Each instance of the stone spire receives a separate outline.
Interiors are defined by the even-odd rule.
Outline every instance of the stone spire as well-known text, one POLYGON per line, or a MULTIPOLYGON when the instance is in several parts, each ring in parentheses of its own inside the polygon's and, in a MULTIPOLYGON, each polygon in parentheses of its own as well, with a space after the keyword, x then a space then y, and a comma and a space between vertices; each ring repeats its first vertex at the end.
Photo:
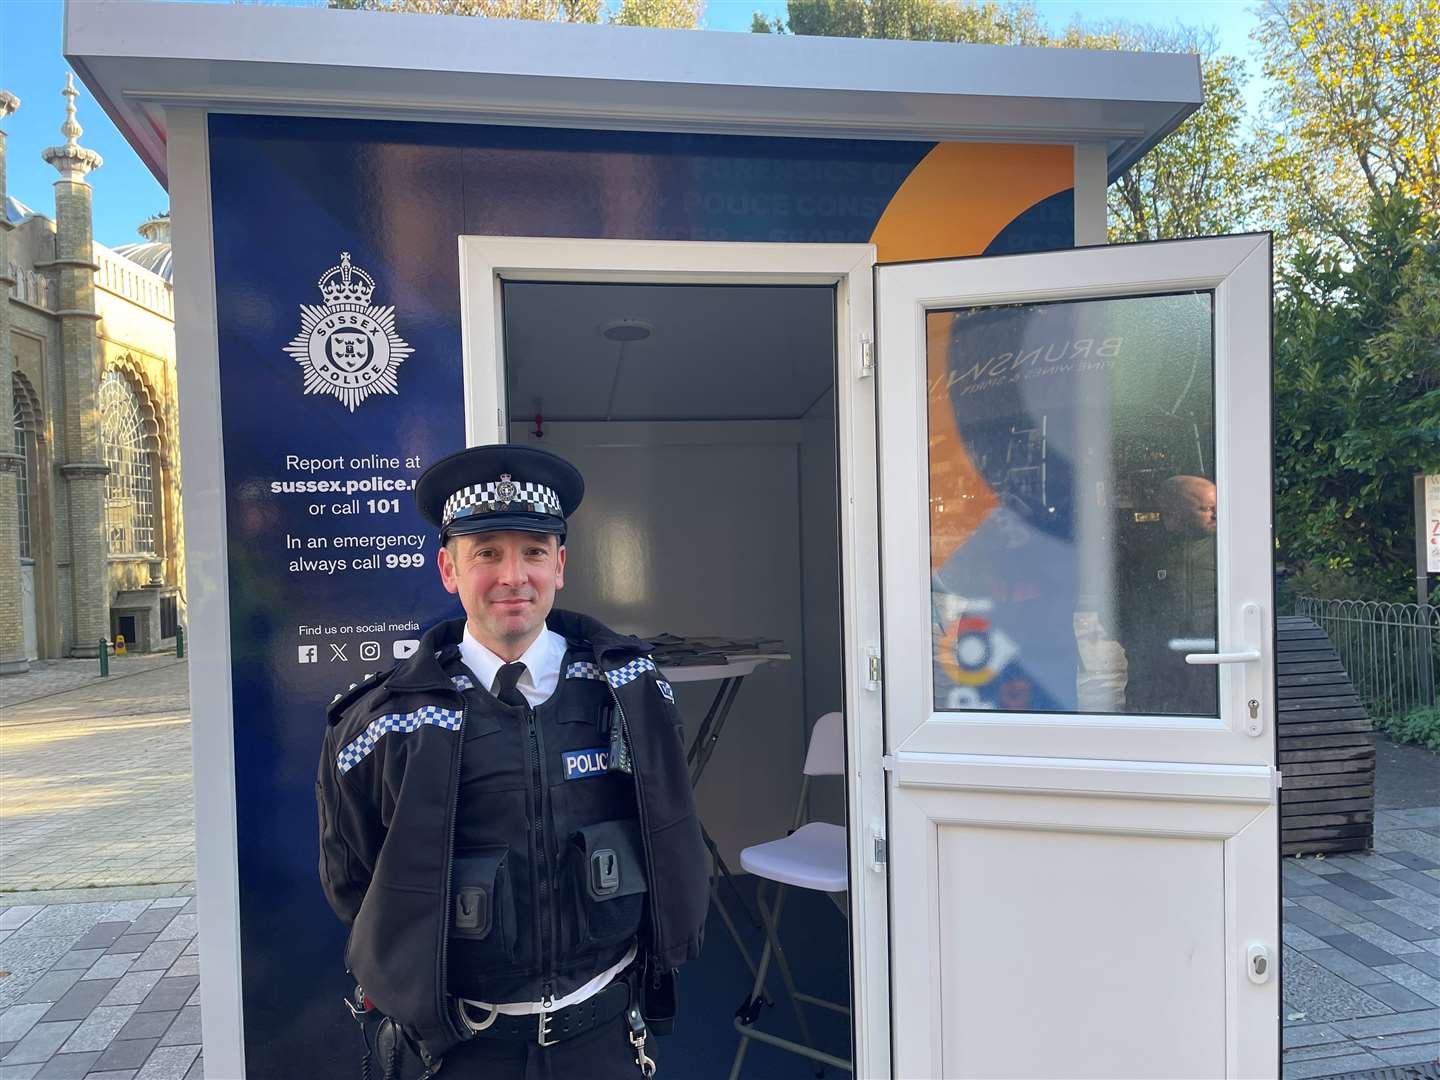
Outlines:
POLYGON ((71 577, 71 613, 68 622, 70 656, 96 656, 101 638, 110 638, 109 572, 105 518, 105 484, 109 469, 103 453, 98 395, 104 365, 98 339, 94 275, 96 269, 93 239, 92 189, 85 176, 102 163, 98 154, 77 144, 82 130, 75 117, 76 90, 71 75, 63 92, 67 100, 67 118, 60 128, 67 144, 45 150, 41 156, 61 174, 55 183, 55 258, 42 265, 55 276, 60 334, 58 361, 66 390, 59 473, 64 480, 68 500, 71 577))
POLYGON ((75 99, 79 93, 73 85, 73 74, 67 73, 67 84, 62 93, 67 99, 67 116, 60 128, 60 133, 66 137, 66 142, 63 146, 51 147, 42 152, 42 158, 58 170, 64 180, 82 181, 89 172, 103 164, 103 160, 97 152, 80 146, 77 141, 83 130, 76 118, 75 99))
MULTIPOLYGON (((0 129, 0 230, 8 230, 9 226, 8 218, 4 211, 5 199, 7 191, 5 181, 5 158, 4 149, 5 133, 0 129)), ((14 94, 0 87, 0 124, 10 116, 18 110, 21 100, 14 94)), ((8 264, 0 262, 0 275, 8 272, 8 264)))

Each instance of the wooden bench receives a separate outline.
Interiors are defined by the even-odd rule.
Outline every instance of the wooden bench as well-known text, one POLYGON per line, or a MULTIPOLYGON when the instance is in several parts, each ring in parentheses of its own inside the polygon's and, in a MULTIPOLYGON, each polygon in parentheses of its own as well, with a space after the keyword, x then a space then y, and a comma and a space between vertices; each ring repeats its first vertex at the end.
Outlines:
POLYGON ((1372 847, 1374 817, 1375 743, 1370 719, 1325 631, 1315 621, 1299 616, 1280 616, 1277 621, 1276 649, 1278 748, 1283 784, 1281 791, 1281 850, 1283 855, 1362 850, 1372 847))

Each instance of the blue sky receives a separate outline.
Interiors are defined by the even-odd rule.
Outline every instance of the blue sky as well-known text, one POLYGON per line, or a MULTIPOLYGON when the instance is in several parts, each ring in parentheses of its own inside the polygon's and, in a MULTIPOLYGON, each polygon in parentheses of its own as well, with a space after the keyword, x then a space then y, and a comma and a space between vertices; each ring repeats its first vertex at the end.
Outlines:
MULTIPOLYGON (((68 66, 61 55, 62 0, 3 0, 4 18, 0 22, 0 86, 20 96, 22 108, 6 121, 8 194, 53 217, 53 184, 58 175, 39 156, 42 149, 63 142, 58 130, 64 118, 64 100, 60 95, 68 66)), ((149 215, 168 206, 166 194, 82 87, 78 118, 85 131, 81 143, 100 152, 106 163, 89 178, 95 190, 95 237, 110 247, 138 239, 134 228, 149 215)), ((1056 31, 1077 17, 1089 23, 1119 19, 1156 24, 1214 28, 1222 50, 1253 61, 1249 32, 1254 23, 1252 0, 1042 0, 1036 4, 1043 19, 1056 31)), ((753 11, 759 10, 771 17, 784 14, 785 0, 709 0, 704 20, 709 30, 748 31, 753 11)))

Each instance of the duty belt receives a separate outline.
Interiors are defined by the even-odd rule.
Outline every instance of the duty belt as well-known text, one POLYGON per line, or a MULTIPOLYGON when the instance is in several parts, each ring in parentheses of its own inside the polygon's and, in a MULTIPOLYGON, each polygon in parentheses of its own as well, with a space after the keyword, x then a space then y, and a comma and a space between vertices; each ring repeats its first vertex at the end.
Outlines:
POLYGON ((480 1021, 472 1019, 465 1006, 457 998, 455 1002, 464 1029, 472 1033, 473 1037, 517 1041, 533 1041, 543 1047, 575 1038, 615 1019, 625 1012, 633 997, 629 976, 621 976, 600 991, 581 1002, 557 1010, 523 1015, 493 1014, 480 1021))

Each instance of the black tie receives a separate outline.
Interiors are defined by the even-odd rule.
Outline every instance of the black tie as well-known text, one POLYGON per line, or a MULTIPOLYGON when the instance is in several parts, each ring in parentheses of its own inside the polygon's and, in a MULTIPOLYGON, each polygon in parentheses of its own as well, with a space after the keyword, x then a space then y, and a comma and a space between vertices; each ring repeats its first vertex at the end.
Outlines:
POLYGON ((528 703, 523 694, 518 690, 517 685, 521 676, 526 670, 526 666, 519 661, 504 664, 498 671, 492 692, 497 699, 504 704, 514 707, 526 707, 528 703))

